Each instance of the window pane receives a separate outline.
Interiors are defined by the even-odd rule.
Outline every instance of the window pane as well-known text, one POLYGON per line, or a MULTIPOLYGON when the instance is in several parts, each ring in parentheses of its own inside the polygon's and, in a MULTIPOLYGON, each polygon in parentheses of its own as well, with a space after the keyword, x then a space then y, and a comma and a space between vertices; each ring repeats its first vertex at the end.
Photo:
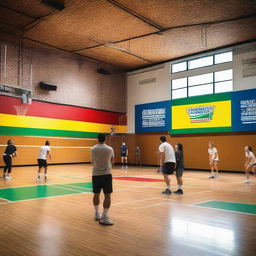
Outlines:
POLYGON ((232 51, 223 53, 219 54, 216 54, 215 57, 215 64, 223 63, 227 62, 231 62, 233 58, 233 56, 232 51))
POLYGON ((232 91, 233 89, 233 81, 227 81, 223 82, 215 83, 215 93, 225 92, 232 91))
POLYGON ((188 68, 186 66, 186 61, 184 62, 173 64, 172 65, 172 73, 181 72, 179 71, 184 71, 188 68))
POLYGON ((228 80, 232 80, 232 78, 233 70, 231 69, 227 70, 221 71, 218 72, 215 72, 215 80, 216 82, 221 81, 228 80))
POLYGON ((202 95, 209 94, 213 94, 213 84, 211 83, 212 84, 207 84, 193 87, 189 87, 189 97, 191 96, 202 95))
POLYGON ((178 79, 176 79, 172 80, 172 89, 175 89, 187 87, 187 77, 184 78, 178 79))
POLYGON ((172 99, 184 98, 187 97, 187 88, 182 88, 184 89, 173 90, 172 93, 172 99))
POLYGON ((188 78, 188 84, 189 86, 202 84, 211 83, 213 82, 213 73, 208 73, 206 74, 194 76, 188 78))
POLYGON ((207 56, 209 57, 204 57, 188 61, 188 69, 193 69, 206 66, 213 65, 213 56, 207 56))

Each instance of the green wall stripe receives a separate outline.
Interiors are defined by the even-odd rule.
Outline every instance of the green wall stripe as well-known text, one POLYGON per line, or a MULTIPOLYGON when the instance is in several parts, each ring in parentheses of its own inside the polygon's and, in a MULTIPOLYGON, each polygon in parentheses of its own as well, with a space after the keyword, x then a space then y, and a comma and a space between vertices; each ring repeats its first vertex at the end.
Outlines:
POLYGON ((12 127, 5 126, 0 126, 0 135, 5 135, 24 136, 50 136, 69 137, 77 137, 96 138, 98 134, 99 133, 89 132, 69 131, 61 130, 44 129, 32 128, 12 127))
POLYGON ((240 203, 223 201, 213 200, 211 201, 195 204, 193 205, 197 206, 211 208, 225 210, 242 213, 252 214, 256 214, 256 204, 252 204, 240 203))
POLYGON ((204 133, 221 132, 230 132, 232 131, 232 127, 211 127, 209 128, 194 128, 180 129, 176 129, 170 130, 170 134, 187 134, 200 133, 204 133))
POLYGON ((195 104, 200 103, 205 103, 217 101, 222 101, 231 100, 231 93, 221 93, 219 94, 208 95, 200 96, 196 96, 188 98, 182 99, 176 99, 171 101, 172 106, 179 105, 195 104))

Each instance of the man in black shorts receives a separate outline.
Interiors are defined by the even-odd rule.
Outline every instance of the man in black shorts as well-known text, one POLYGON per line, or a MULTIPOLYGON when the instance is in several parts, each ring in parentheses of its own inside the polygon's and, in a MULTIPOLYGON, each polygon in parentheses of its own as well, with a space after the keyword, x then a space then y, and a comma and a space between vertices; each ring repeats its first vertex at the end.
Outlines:
POLYGON ((161 144, 159 147, 160 155, 160 171, 161 169, 167 186, 166 190, 161 193, 165 194, 171 194, 170 181, 169 175, 173 174, 176 162, 174 149, 173 148, 170 144, 166 142, 166 138, 165 136, 161 136, 160 138, 161 144))
POLYGON ((108 212, 111 204, 112 182, 112 176, 111 172, 112 168, 112 164, 114 161, 114 153, 113 149, 105 144, 105 134, 98 134, 98 144, 91 148, 91 160, 93 167, 93 174, 92 178, 94 198, 93 196, 93 202, 95 210, 95 220, 99 221, 100 224, 107 225, 114 225, 113 221, 108 217, 108 212), (104 207, 102 217, 99 212, 100 196, 101 189, 103 189, 104 196, 103 209, 104 207))

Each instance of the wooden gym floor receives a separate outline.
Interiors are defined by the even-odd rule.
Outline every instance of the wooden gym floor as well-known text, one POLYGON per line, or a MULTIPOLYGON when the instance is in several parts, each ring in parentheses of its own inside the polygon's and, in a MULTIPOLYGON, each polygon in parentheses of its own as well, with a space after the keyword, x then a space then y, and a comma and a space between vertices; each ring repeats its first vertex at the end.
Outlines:
MULTIPOLYGON (((123 169, 119 166, 114 167, 113 173, 114 179, 114 191, 110 216, 115 222, 114 226, 102 226, 93 220, 94 212, 92 203, 91 180, 91 167, 87 165, 63 165, 59 166, 49 166, 49 180, 39 184, 36 180, 37 167, 21 167, 13 169, 13 180, 7 181, 0 179, 0 255, 13 256, 51 256, 106 255, 111 256, 140 255, 203 256, 201 255, 214 256, 235 255, 244 256, 255 255, 256 215, 256 179, 250 184, 243 184, 244 174, 221 173, 217 180, 211 180, 207 178, 210 173, 186 171, 184 175, 184 195, 163 195, 164 183, 161 175, 155 172, 155 168, 147 167, 130 167, 123 169)), ((172 175, 172 189, 177 189, 175 177, 172 175)))

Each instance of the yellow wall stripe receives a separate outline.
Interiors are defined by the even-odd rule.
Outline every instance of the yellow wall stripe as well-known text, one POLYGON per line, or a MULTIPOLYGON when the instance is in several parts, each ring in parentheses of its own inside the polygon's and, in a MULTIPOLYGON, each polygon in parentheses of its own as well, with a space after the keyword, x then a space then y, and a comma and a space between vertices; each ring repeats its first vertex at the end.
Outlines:
MULTIPOLYGON (((103 124, 87 122, 76 121, 48 118, 28 116, 21 116, 6 114, 0 114, 0 126, 22 127, 27 128, 53 129, 60 130, 72 131, 93 132, 100 132, 109 133, 112 126, 111 124, 103 124)), ((117 133, 127 133, 127 126, 121 125, 114 125, 117 133)))

